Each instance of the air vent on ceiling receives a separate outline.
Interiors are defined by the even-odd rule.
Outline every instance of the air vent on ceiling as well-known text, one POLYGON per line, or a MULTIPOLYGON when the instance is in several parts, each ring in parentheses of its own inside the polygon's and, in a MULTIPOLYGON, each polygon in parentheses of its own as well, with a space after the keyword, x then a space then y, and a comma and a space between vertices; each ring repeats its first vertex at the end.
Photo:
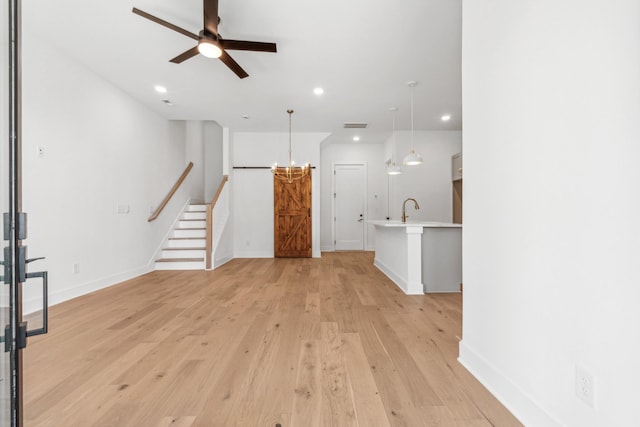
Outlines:
POLYGON ((347 129, 362 129, 366 128, 368 124, 367 123, 349 122, 345 122, 344 124, 344 128, 347 129))

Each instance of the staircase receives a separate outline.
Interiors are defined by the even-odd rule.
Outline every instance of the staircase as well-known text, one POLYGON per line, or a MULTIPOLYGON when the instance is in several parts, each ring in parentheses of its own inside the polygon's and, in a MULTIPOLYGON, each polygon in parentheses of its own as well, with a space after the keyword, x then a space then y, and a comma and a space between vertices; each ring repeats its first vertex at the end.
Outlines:
POLYGON ((200 204, 192 204, 187 206, 175 228, 171 233, 162 252, 161 258, 155 261, 155 268, 158 270, 205 270, 206 238, 206 209, 208 205, 200 204))

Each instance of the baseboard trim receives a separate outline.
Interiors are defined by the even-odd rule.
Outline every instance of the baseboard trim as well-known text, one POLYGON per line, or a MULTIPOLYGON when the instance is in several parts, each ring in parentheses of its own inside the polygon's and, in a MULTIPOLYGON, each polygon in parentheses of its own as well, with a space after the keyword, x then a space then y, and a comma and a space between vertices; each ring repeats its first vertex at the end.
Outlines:
POLYGON ((231 255, 229 255, 227 256, 222 257, 219 259, 215 259, 213 265, 213 269, 219 268, 220 267, 235 258, 231 255))
POLYGON ((415 285, 411 284, 406 281, 392 269, 378 259, 378 258, 374 258, 374 265, 381 271, 393 282, 407 295, 424 295, 424 288, 421 284, 415 285))
POLYGON ((246 252, 238 252, 234 253, 234 258, 274 258, 274 253, 271 251, 248 251, 246 252))
MULTIPOLYGON (((149 264, 121 273, 81 284, 65 289, 50 293, 48 301, 49 307, 87 294, 101 289, 106 288, 137 277, 155 270, 154 263, 149 264)), ((23 301, 23 310, 24 314, 29 314, 42 309, 42 302, 41 298, 34 298, 23 301)))
POLYGON ((458 361, 481 383, 521 422, 525 425, 532 426, 563 427, 564 425, 543 409, 539 404, 488 361, 472 348, 466 344, 463 339, 459 344, 459 356, 458 361))

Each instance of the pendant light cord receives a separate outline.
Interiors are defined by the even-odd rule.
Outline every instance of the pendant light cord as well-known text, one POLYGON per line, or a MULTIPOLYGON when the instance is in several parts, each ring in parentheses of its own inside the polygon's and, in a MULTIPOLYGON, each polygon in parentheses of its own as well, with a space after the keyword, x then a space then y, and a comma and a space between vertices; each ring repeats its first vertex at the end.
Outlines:
POLYGON ((415 151, 414 140, 414 101, 413 92, 414 90, 412 86, 411 89, 411 144, 412 152, 415 151))
POLYGON ((395 151, 396 147, 395 128, 395 115, 396 117, 395 110, 392 115, 392 154, 391 159, 392 157, 392 163, 395 163, 395 151))

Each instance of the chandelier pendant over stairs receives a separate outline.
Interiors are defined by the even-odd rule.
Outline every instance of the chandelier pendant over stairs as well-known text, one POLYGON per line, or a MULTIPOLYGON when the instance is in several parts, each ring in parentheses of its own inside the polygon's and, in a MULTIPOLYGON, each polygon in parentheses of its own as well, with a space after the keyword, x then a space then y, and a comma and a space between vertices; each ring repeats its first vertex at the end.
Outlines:
POLYGON ((272 166, 271 171, 275 178, 286 181, 290 184, 294 181, 302 178, 310 174, 310 165, 308 162, 303 166, 295 166, 295 163, 292 158, 291 127, 291 116, 294 111, 290 109, 286 111, 289 115, 289 162, 288 166, 280 166, 276 163, 272 166))

